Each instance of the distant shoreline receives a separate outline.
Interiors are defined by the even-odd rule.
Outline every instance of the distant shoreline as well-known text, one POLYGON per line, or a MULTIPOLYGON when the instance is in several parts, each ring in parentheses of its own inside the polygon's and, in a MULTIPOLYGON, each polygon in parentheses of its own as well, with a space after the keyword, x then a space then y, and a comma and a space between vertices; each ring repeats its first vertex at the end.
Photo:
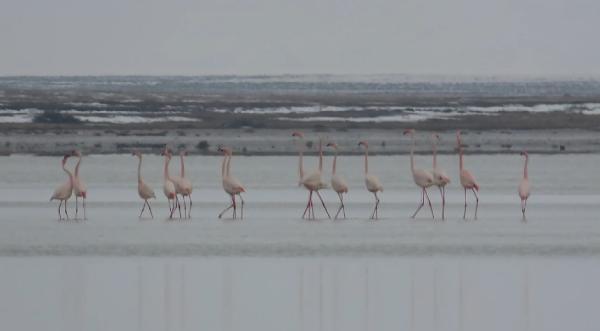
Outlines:
MULTIPOLYGON (((0 137, 0 154, 61 155, 75 148, 79 148, 86 154, 125 154, 137 149, 145 153, 158 154, 166 144, 175 150, 187 149, 191 154, 206 155, 218 155, 216 150, 219 145, 232 146, 235 154, 251 156, 264 155, 295 155, 298 147, 292 138, 290 129, 169 129, 165 130, 103 129, 96 129, 86 130, 67 129, 35 131, 21 130, 9 132, 3 131, 0 137)), ((569 153, 600 153, 600 132, 595 130, 568 129, 552 130, 463 130, 463 141, 467 154, 498 154, 517 153, 524 149, 532 153, 546 154, 569 153)), ((363 154, 356 144, 360 140, 368 140, 370 144, 370 153, 384 155, 407 154, 410 150, 410 140, 402 135, 402 129, 355 129, 342 131, 333 129, 320 130, 304 129, 306 137, 305 141, 307 154, 314 154, 317 150, 319 137, 325 142, 334 141, 340 145, 340 153, 347 155, 363 154)), ((417 130, 417 153, 427 154, 431 152, 430 136, 434 131, 442 137, 439 147, 440 154, 455 153, 456 144, 455 129, 434 130, 417 130)))

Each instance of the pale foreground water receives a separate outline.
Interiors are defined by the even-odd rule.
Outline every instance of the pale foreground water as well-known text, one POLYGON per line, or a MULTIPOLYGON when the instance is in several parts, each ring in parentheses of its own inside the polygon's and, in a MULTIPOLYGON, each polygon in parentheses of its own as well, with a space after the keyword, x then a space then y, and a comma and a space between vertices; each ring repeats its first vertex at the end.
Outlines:
MULTIPOLYGON (((81 172, 89 186, 88 221, 57 222, 56 204, 47 201, 54 187, 65 179, 56 157, 13 156, 0 158, 3 174, 0 196, 0 321, 12 329, 79 330, 558 330, 596 330, 600 322, 596 304, 600 294, 600 200, 596 171, 599 155, 532 155, 530 173, 534 188, 526 221, 522 223, 516 189, 523 168, 518 155, 466 155, 466 166, 476 175, 482 186, 479 220, 462 221, 462 190, 457 186, 457 156, 440 156, 440 160, 454 181, 448 189, 448 221, 433 223, 424 208, 417 221, 409 219, 420 197, 410 177, 408 156, 371 156, 370 168, 385 184, 379 222, 368 221, 373 199, 363 188, 361 157, 342 157, 338 166, 352 187, 347 199, 347 221, 328 221, 319 207, 320 221, 301 221, 307 192, 297 186, 295 157, 235 157, 232 170, 247 186, 245 221, 218 220, 216 215, 228 202, 220 187, 220 157, 189 157, 186 172, 196 186, 192 221, 166 221, 166 205, 161 191, 162 159, 153 155, 145 158, 143 173, 160 198, 153 204, 155 219, 137 219, 141 205, 136 192, 135 157, 114 155, 85 157, 81 172)), ((336 209, 336 195, 324 192, 331 213, 336 209)), ((430 166, 430 157, 417 156, 417 166, 430 166)), ((439 193, 433 189, 430 194, 439 215, 439 193)), ((306 168, 315 168, 316 159, 306 158, 306 168)), ((171 172, 175 172, 179 163, 174 160, 171 172)))

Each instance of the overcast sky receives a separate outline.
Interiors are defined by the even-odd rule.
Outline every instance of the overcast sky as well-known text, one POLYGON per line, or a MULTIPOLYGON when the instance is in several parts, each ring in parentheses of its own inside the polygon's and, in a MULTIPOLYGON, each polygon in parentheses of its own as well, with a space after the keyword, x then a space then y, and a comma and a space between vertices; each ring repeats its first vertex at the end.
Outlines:
POLYGON ((201 74, 370 73, 521 75, 600 75, 600 0, 377 0, 363 1, 341 0, 84 0, 0 0, 0 75, 174 74, 195 75, 201 74))

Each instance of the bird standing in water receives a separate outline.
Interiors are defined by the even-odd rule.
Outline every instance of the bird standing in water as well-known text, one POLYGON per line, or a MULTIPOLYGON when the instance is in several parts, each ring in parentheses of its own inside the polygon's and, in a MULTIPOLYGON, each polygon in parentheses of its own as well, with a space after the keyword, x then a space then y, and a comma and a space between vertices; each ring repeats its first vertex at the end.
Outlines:
POLYGON ((148 209, 151 216, 153 218, 152 210, 148 200, 155 198, 155 194, 152 188, 147 185, 142 178, 141 173, 142 159, 142 155, 139 151, 135 151, 131 154, 137 157, 139 161, 137 170, 138 182, 138 194, 143 201, 144 199, 144 204, 139 216, 141 219, 146 206, 148 206, 148 209))
POLYGON ((59 220, 62 220, 61 209, 62 204, 64 203, 64 210, 67 221, 69 218, 67 208, 67 203, 68 199, 72 196, 74 177, 72 173, 66 168, 66 163, 71 154, 66 154, 63 158, 61 162, 62 170, 66 173, 68 177, 67 181, 60 185, 54 192, 49 201, 56 200, 60 201, 58 209, 59 220))
POLYGON ((375 205, 370 219, 378 219, 378 211, 380 200, 376 193, 383 192, 383 186, 377 177, 369 173, 368 166, 368 141, 360 141, 358 145, 365 148, 364 170, 365 176, 365 184, 368 191, 374 194, 375 200, 375 205))

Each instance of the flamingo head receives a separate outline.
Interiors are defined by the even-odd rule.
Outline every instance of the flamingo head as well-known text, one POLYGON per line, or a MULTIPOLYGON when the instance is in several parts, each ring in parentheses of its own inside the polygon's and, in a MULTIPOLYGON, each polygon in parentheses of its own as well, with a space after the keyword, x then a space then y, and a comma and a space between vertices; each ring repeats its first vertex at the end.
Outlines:
POLYGON ((337 144, 333 142, 328 142, 330 143, 327 143, 326 147, 331 147, 335 149, 337 149, 338 145, 337 144))
POLYGON ((138 150, 133 150, 131 155, 134 156, 140 157, 141 159, 141 152, 138 150))
POLYGON ((527 151, 523 151, 519 154, 522 156, 528 157, 528 152, 527 151))
POLYGON ((435 133, 434 132, 431 136, 432 141, 436 142, 441 140, 440 139, 440 138, 439 134, 435 133))
POLYGON ((415 129, 406 129, 405 131, 404 129, 403 135, 409 135, 407 134, 413 135, 415 131, 413 130, 415 129))
POLYGON ((172 150, 165 145, 165 147, 163 151, 161 152, 161 156, 165 156, 167 159, 171 159, 172 155, 172 150))
POLYGON ((231 148, 223 146, 219 146, 218 148, 218 152, 220 152, 224 154, 225 155, 232 155, 232 151, 231 148))
POLYGON ((71 156, 81 157, 81 152, 79 150, 75 149, 71 151, 71 156))
POLYGON ((436 179, 439 182, 437 183, 449 184, 451 181, 449 177, 444 175, 438 175, 436 179))
POLYGON ((180 151, 180 156, 188 156, 188 152, 187 150, 184 150, 180 151))
POLYGON ((292 134, 293 137, 304 138, 304 134, 302 132, 298 131, 294 131, 292 134))
POLYGON ((360 146, 365 146, 363 147, 368 148, 368 142, 366 141, 361 141, 357 144, 360 146))

